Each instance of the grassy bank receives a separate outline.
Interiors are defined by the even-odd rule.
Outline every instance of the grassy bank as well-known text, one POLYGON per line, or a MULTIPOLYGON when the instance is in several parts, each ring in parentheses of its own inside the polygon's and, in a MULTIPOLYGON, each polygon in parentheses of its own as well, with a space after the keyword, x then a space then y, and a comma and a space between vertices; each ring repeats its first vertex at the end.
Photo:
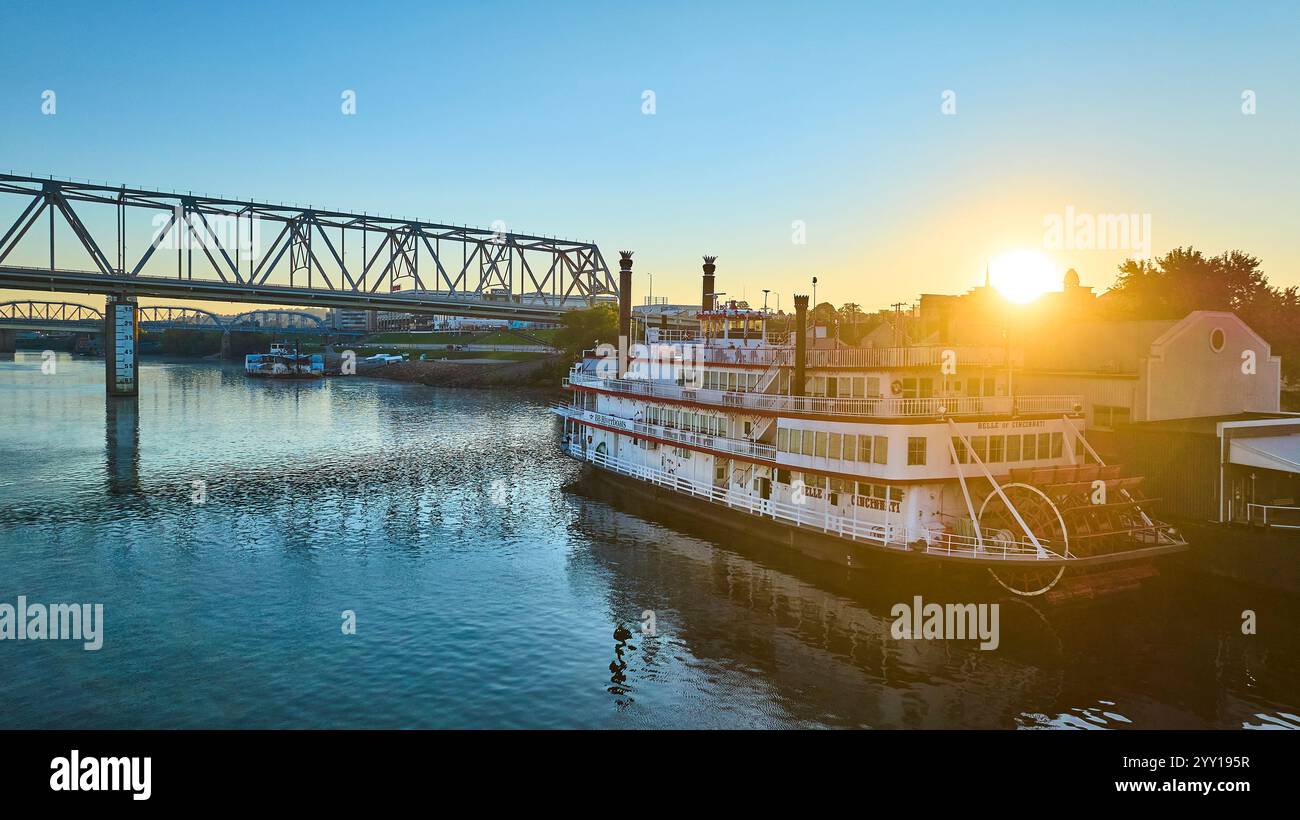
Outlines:
MULTIPOLYGON (((523 361, 503 361, 499 364, 458 364, 452 361, 407 361, 364 369, 358 375, 443 387, 500 388, 558 388, 561 379, 569 367, 569 358, 561 353, 523 361)), ((486 354, 467 353, 466 358, 487 358, 486 354)))

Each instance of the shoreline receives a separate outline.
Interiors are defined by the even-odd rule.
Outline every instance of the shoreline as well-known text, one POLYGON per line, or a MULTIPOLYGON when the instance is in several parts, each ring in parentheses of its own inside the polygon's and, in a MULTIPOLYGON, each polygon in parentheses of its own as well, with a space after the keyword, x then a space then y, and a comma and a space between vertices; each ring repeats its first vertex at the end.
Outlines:
POLYGON ((559 389, 562 376, 568 365, 567 358, 562 353, 540 359, 521 361, 486 362, 469 360, 423 361, 407 361, 369 367, 359 367, 356 375, 440 387, 496 389, 504 388, 559 389))

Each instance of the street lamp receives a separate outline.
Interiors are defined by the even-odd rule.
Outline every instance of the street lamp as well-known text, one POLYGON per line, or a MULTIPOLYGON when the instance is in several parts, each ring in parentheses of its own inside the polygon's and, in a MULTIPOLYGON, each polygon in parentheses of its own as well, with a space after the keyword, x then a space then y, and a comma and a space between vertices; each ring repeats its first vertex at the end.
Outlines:
POLYGON ((648 304, 652 305, 654 304, 653 297, 653 273, 648 271, 645 272, 649 278, 648 304))
POLYGON ((768 306, 768 295, 771 289, 763 289, 764 297, 764 312, 766 313, 768 306))

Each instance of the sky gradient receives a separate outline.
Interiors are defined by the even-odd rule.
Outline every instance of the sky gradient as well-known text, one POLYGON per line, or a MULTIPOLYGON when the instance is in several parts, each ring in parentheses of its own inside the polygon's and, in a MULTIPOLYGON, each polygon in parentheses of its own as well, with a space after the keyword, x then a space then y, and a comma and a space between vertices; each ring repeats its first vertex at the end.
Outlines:
MULTIPOLYGON (((1152 253, 1189 243, 1213 254, 1235 247, 1257 255, 1274 285, 1300 284, 1300 57, 1300 5, 1259 3, 1245 8, 1206 4, 922 4, 654 3, 313 4, 312 11, 236 2, 179 8, 140 3, 0 3, 6 46, 0 53, 0 169, 412 216, 596 241, 612 267, 619 248, 636 249, 638 304, 653 271, 655 295, 696 300, 701 254, 718 254, 719 288, 761 303, 763 287, 782 294, 782 306, 816 274, 819 299, 874 309, 927 292, 960 292, 981 282, 986 260, 1016 248, 1044 249, 1046 218, 1065 213, 1150 215, 1152 253), (57 115, 41 115, 41 93, 57 91, 57 115), (357 115, 342 115, 340 94, 355 89, 357 115), (1255 92, 1256 114, 1242 114, 1244 90, 1255 92), (655 93, 655 114, 642 114, 644 91, 655 93), (942 112, 946 90, 955 92, 956 114, 942 112), (806 244, 792 242, 798 220, 805 226, 806 244)), ((1059 268, 1075 267, 1086 283, 1104 290, 1131 249, 1045 249, 1059 268)))

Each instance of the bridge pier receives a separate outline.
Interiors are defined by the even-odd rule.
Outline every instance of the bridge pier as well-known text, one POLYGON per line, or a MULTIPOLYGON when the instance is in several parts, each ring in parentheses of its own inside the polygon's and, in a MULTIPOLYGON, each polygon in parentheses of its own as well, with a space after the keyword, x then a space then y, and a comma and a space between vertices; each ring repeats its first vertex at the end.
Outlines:
POLYGON ((14 354, 16 346, 16 338, 17 332, 13 330, 0 329, 0 355, 10 355, 14 354))
POLYGON ((138 336, 137 307, 134 297, 122 296, 107 296, 105 311, 105 336, 106 388, 109 395, 133 396, 138 394, 138 379, 137 375, 138 353, 136 344, 138 336))
POLYGON ((227 330, 223 330, 220 343, 219 359, 223 360, 227 360, 232 357, 231 348, 231 333, 227 330))

